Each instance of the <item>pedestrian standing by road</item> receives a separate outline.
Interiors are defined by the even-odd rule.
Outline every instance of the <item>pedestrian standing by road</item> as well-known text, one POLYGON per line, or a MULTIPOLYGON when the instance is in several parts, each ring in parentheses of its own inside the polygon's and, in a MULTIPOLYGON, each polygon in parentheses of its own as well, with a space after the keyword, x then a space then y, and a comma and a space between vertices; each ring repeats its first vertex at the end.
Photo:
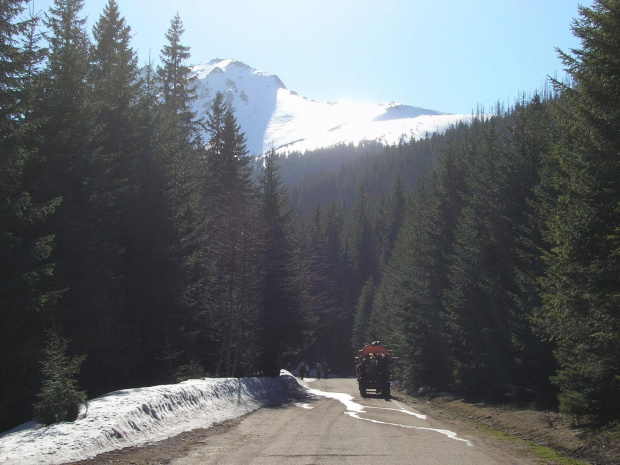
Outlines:
POLYGON ((319 361, 316 365, 316 367, 317 379, 321 379, 322 367, 319 361))

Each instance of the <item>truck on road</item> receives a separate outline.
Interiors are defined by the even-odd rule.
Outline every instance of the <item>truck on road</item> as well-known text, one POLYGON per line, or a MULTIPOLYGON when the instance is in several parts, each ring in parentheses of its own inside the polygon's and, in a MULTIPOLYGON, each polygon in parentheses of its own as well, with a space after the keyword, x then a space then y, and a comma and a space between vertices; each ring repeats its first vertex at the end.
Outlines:
POLYGON ((374 391, 375 395, 381 395, 389 399, 390 396, 390 367, 394 361, 389 351, 377 341, 366 346, 359 351, 356 360, 356 372, 360 395, 364 398, 369 391, 374 391))

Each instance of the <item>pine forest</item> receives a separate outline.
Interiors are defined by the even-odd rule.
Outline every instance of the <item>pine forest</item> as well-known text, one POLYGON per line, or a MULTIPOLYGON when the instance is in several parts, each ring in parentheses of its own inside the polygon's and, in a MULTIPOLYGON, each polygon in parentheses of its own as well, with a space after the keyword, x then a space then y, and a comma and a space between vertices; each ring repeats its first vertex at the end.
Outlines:
POLYGON ((460 124, 440 133, 390 146, 371 141, 301 153, 250 154, 233 109, 219 93, 205 114, 192 112, 195 91, 181 17, 172 17, 158 61, 140 65, 131 44, 131 31, 114 0, 109 1, 90 32, 82 14, 83 0, 59 0, 41 17, 29 15, 26 0, 0 2, 0 408, 0 432, 45 413, 45 390, 53 360, 67 360, 79 401, 119 389, 177 382, 194 377, 279 376, 280 369, 305 359, 327 362, 334 373, 353 375, 355 351, 371 341, 385 342, 400 359, 397 376, 411 392, 425 386, 481 400, 556 409, 580 419, 602 424, 620 421, 620 0, 597 0, 591 8, 581 7, 571 27, 581 44, 578 50, 556 51, 570 79, 553 80, 537 93, 522 96, 509 108, 479 109, 471 124, 460 124))

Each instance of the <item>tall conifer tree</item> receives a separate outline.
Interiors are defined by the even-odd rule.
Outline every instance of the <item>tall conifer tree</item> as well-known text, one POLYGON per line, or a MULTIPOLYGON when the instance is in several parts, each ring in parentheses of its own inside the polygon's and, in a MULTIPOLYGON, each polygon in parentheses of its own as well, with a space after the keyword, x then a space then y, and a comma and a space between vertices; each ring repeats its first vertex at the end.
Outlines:
POLYGON ((368 279, 376 276, 378 271, 377 266, 377 249, 375 233, 371 215, 369 202, 367 194, 363 186, 359 191, 357 200, 353 211, 351 225, 350 224, 349 248, 352 271, 352 291, 355 296, 359 295, 363 286, 368 279))
POLYGON ((32 103, 36 97, 38 74, 36 70, 40 54, 35 38, 36 19, 22 20, 25 1, 15 0, 0 3, 0 262, 0 431, 31 418, 31 407, 34 394, 38 353, 42 343, 42 328, 57 294, 48 289, 54 266, 48 261, 53 247, 53 235, 45 233, 45 224, 60 202, 58 198, 41 196, 34 200, 33 187, 41 181, 31 173, 33 167, 40 164, 34 140, 37 122, 33 113, 32 103))
POLYGON ((129 202, 134 199, 135 179, 131 179, 133 159, 137 149, 136 103, 138 99, 139 82, 137 72, 135 55, 130 45, 130 30, 121 16, 114 0, 110 0, 93 28, 94 43, 91 48, 91 67, 90 80, 92 84, 96 131, 95 142, 99 148, 93 168, 95 183, 91 203, 98 213, 96 257, 88 272, 97 278, 100 288, 98 299, 93 294, 93 303, 97 308, 97 313, 93 315, 94 326, 98 329, 93 332, 87 351, 89 355, 86 367, 98 366, 90 376, 97 389, 94 393, 105 392, 119 387, 132 370, 127 362, 131 359, 121 356, 127 352, 130 337, 126 313, 128 303, 126 297, 128 269, 126 254, 128 246, 127 238, 129 202))
POLYGON ((461 384, 461 388, 470 392, 485 392, 491 395, 501 394, 504 387, 513 383, 511 365, 511 350, 508 295, 506 289, 510 282, 510 274, 512 270, 510 237, 505 228, 508 213, 505 206, 506 199, 497 191, 507 184, 506 174, 502 168, 502 158, 506 156, 506 149, 498 132, 496 119, 480 123, 480 130, 467 141, 473 151, 472 165, 467 175, 468 192, 455 235, 454 255, 452 260, 450 277, 451 287, 445 294, 447 311, 449 312, 457 374, 456 378, 461 384))
POLYGON ((52 257, 57 266, 55 275, 57 286, 66 290, 57 309, 58 319, 74 342, 77 351, 86 352, 94 328, 90 325, 92 316, 97 313, 97 303, 105 299, 98 274, 88 272, 98 268, 99 214, 96 197, 106 195, 100 188, 108 174, 98 170, 95 116, 92 89, 89 83, 90 65, 90 42, 85 27, 85 18, 81 17, 83 2, 79 0, 55 0, 44 21, 48 29, 49 50, 43 82, 45 96, 36 110, 37 117, 41 119, 40 134, 40 152, 45 161, 40 167, 41 182, 35 192, 38 197, 47 198, 54 196, 62 197, 62 203, 49 223, 49 230, 56 235, 56 245, 52 257))
POLYGON ((159 237, 150 239, 151 250, 147 253, 157 253, 157 269, 150 271, 152 280, 149 286, 152 293, 145 297, 151 304, 144 324, 145 346, 149 363, 154 363, 163 358, 167 360, 165 377, 173 379, 175 369, 186 359, 192 357, 190 350, 196 329, 188 327, 195 323, 196 315, 205 299, 205 281, 201 271, 204 264, 204 248, 207 218, 201 205, 204 164, 201 156, 203 150, 197 132, 199 126, 190 105, 196 99, 194 86, 186 60, 190 57, 189 48, 180 42, 184 29, 178 13, 171 21, 166 37, 167 41, 161 52, 161 64, 157 71, 157 81, 162 100, 156 109, 152 148, 153 174, 160 184, 153 186, 158 204, 150 204, 151 214, 159 219, 157 226, 159 237))
POLYGON ((262 273, 259 291, 261 301, 259 305, 258 324, 261 343, 261 367, 264 375, 275 377, 279 376, 283 356, 301 347, 310 316, 302 311, 300 278, 295 269, 294 245, 292 241, 292 213, 288 205, 288 198, 278 172, 277 155, 273 149, 266 157, 265 163, 259 183, 261 223, 262 273))
POLYGON ((560 398, 562 409, 576 415, 592 414, 601 419, 616 420, 620 419, 620 317, 618 310, 620 302, 620 165, 617 160, 620 149, 620 55, 617 50, 620 39, 620 0, 597 0, 591 8, 580 7, 580 17, 573 22, 573 32, 581 41, 581 47, 570 54, 559 53, 574 82, 570 86, 556 83, 567 104, 558 108, 563 140, 555 153, 557 170, 553 179, 557 197, 548 220, 546 238, 553 246, 546 258, 547 275, 544 281, 544 308, 546 312, 548 334, 557 340, 556 356, 560 365, 560 370, 555 380, 561 391, 560 398))
POLYGON ((207 208, 212 218, 210 242, 210 252, 214 260, 209 288, 209 310, 207 314, 218 343, 216 372, 234 377, 239 363, 249 364, 248 356, 254 341, 250 336, 255 307, 252 277, 255 272, 255 249, 250 238, 256 235, 252 232, 255 207, 253 200, 253 188, 250 178, 250 158, 247 154, 244 135, 240 130, 232 109, 224 103, 223 95, 218 92, 212 104, 206 122, 210 137, 207 146, 206 154, 207 174, 205 179, 207 208))

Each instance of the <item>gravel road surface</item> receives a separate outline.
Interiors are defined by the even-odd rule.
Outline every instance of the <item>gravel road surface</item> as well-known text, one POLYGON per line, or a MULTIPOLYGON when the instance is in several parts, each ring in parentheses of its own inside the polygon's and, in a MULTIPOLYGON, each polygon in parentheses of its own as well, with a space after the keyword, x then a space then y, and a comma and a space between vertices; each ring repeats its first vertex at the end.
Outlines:
POLYGON ((235 426, 220 434, 207 437, 170 463, 174 465, 221 464, 326 464, 330 463, 364 465, 391 464, 456 464, 460 465, 505 464, 524 464, 523 458, 517 459, 500 450, 490 446, 469 432, 454 431, 434 419, 426 417, 398 400, 374 397, 360 398, 355 379, 335 379, 310 381, 311 396, 286 405, 263 408, 245 417, 235 426))

